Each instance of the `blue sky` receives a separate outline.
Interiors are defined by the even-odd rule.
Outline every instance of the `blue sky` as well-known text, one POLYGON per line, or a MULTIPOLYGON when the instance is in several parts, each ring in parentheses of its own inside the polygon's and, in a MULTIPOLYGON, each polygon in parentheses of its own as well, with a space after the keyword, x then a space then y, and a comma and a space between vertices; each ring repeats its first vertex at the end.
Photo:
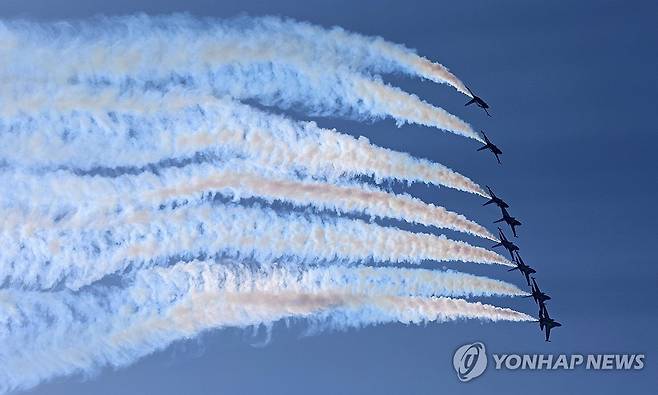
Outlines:
MULTIPOLYGON (((489 155, 475 152, 477 143, 421 126, 396 127, 392 120, 368 123, 318 118, 319 124, 370 138, 376 144, 439 161, 483 184, 488 184, 511 204, 512 213, 522 221, 519 242, 525 261, 536 268, 543 290, 553 295, 550 312, 565 325, 553 332, 554 343, 545 343, 535 324, 461 322, 417 327, 396 324, 303 337, 303 322, 276 325, 269 345, 258 347, 265 334, 234 330, 215 331, 176 345, 118 371, 103 369, 94 379, 62 378, 29 391, 36 394, 311 393, 412 393, 416 394, 516 392, 615 393, 647 393, 658 384, 657 351, 658 302, 654 298, 658 281, 658 261, 652 251, 657 240, 658 134, 655 126, 658 53, 658 3, 613 1, 550 2, 503 1, 254 1, 145 0, 86 1, 4 0, 0 6, 0 18, 21 17, 45 20, 143 12, 154 14, 186 11, 196 15, 226 17, 240 14, 288 16, 326 26, 335 25, 404 44, 449 67, 492 105, 493 119, 464 104, 465 98, 448 88, 397 76, 387 79, 481 128, 504 150, 502 167, 489 155), (648 354, 643 372, 486 372, 483 377, 462 385, 452 370, 452 353, 461 343, 482 340, 492 352, 591 353, 627 352, 648 354)), ((498 212, 473 195, 415 185, 408 191, 428 202, 438 202, 492 228, 498 212)), ((474 267, 448 263, 444 266, 523 284, 520 275, 495 267, 474 267)), ((534 314, 536 309, 531 300, 491 300, 534 314)))

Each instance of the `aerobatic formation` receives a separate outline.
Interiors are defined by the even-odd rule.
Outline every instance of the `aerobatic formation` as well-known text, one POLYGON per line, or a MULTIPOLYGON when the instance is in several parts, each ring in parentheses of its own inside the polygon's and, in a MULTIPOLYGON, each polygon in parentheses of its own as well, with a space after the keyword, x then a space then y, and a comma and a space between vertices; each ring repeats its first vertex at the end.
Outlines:
POLYGON ((509 205, 465 176, 445 166, 372 144, 369 140, 298 119, 307 116, 329 116, 361 120, 394 119, 398 125, 421 124, 482 142, 498 158, 502 151, 483 134, 445 110, 383 81, 384 74, 400 73, 451 86, 489 114, 489 105, 443 66, 386 40, 279 18, 240 18, 229 20, 199 20, 186 16, 154 17, 138 16, 49 24, 20 21, 0 22, 0 80, 0 209, 1 215, 0 282, 0 391, 28 389, 53 378, 131 364, 142 357, 212 328, 270 326, 281 319, 298 319, 320 328, 348 328, 391 322, 410 324, 464 319, 537 322, 528 314, 472 300, 482 296, 532 297, 540 307, 539 322, 548 340, 551 328, 561 325, 549 317, 544 295, 516 247, 499 229, 497 236, 465 216, 407 194, 392 192, 384 185, 422 183, 446 187, 484 197, 503 211, 500 221, 509 224, 515 236, 520 222, 508 213, 509 205), (427 260, 501 265, 522 272, 530 289, 529 293, 510 283, 450 270, 434 270, 411 266, 427 260), (488 247, 492 241, 508 250, 510 256, 441 235, 443 229, 479 237, 488 247), (425 226, 423 233, 401 229, 402 222, 425 226))

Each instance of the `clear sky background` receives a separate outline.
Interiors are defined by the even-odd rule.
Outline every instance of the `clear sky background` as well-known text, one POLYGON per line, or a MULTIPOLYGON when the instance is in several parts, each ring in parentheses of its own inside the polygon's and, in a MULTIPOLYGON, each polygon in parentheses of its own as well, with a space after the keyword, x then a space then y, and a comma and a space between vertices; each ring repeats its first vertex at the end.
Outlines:
MULTIPOLYGON (((495 189, 511 206, 511 212, 523 222, 518 240, 524 260, 537 269, 541 287, 554 297, 549 303, 551 314, 565 325, 552 332, 553 343, 545 343, 536 324, 462 322, 421 326, 391 325, 305 336, 303 322, 275 325, 270 343, 260 348, 265 333, 234 330, 211 331, 191 341, 181 341, 122 370, 102 369, 93 379, 77 377, 54 380, 29 392, 35 394, 243 394, 247 393, 314 394, 410 393, 415 394, 491 393, 655 393, 658 382, 658 304, 656 300, 658 224, 658 129, 655 125, 658 82, 658 2, 652 1, 401 1, 183 0, 119 0, 105 1, 3 0, 0 4, 0 17, 47 20, 145 12, 151 14, 186 12, 201 16, 282 15, 326 26, 339 25, 352 31, 379 36, 415 48, 423 55, 446 65, 492 105, 493 119, 474 108, 462 106, 467 99, 448 87, 397 77, 387 79, 485 130, 504 151, 502 167, 488 153, 477 153, 474 141, 420 126, 396 127, 392 121, 361 123, 332 119, 318 119, 319 124, 369 138, 376 144, 435 160, 495 189), (645 370, 638 372, 499 372, 489 369, 483 376, 465 385, 458 381, 452 367, 452 354, 459 345, 476 340, 483 341, 492 353, 647 353, 645 370)), ((462 213, 493 229, 499 212, 476 197, 445 189, 415 185, 408 192, 462 213)), ((523 284, 520 274, 495 267, 446 263, 447 267, 523 284)), ((536 315, 535 305, 529 300, 496 298, 490 301, 536 315)), ((480 239, 465 239, 486 246, 480 239)))

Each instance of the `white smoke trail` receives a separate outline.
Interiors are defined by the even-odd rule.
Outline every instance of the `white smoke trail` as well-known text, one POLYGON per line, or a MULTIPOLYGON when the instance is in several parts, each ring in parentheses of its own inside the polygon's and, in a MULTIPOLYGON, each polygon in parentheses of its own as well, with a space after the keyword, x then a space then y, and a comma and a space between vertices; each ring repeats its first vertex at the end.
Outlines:
MULTIPOLYGON (((38 117, 13 121, 0 120, 0 133, 3 142, 0 146, 0 159, 12 164, 28 167, 50 166, 89 169, 100 167, 144 166, 173 158, 188 158, 197 153, 244 157, 255 166, 334 179, 344 176, 369 175, 379 181, 390 179, 431 183, 485 196, 486 192, 470 179, 441 165, 373 145, 363 137, 357 139, 333 130, 323 129, 311 122, 296 122, 284 117, 265 113, 227 99, 219 99, 209 96, 192 97, 183 92, 163 94, 148 93, 140 96, 122 95, 118 92, 100 97, 81 95, 73 91, 62 99, 46 95, 42 97, 55 112, 37 113, 38 117), (126 112, 125 116, 108 117, 108 112, 113 109, 126 112), (73 112, 77 109, 91 114, 87 116, 73 112)), ((26 102, 18 105, 36 109, 38 104, 26 102)), ((10 105, 0 108, 11 112, 10 105)))
POLYGON ((268 17, 264 18, 257 18, 251 22, 257 25, 269 27, 268 33, 284 30, 289 34, 296 34, 290 40, 296 43, 307 43, 309 36, 317 51, 313 55, 326 62, 325 54, 339 54, 341 61, 346 60, 349 67, 358 71, 368 71, 376 73, 382 73, 403 72, 410 75, 422 77, 438 83, 444 83, 451 86, 461 93, 471 96, 465 85, 443 65, 431 61, 418 55, 412 50, 402 45, 389 42, 380 37, 369 37, 347 31, 339 27, 333 27, 326 30, 320 27, 307 23, 268 17), (321 37, 325 40, 319 41, 317 37, 321 37))
POLYGON ((146 355, 164 348, 176 340, 194 337, 204 330, 228 327, 244 327, 271 323, 287 317, 322 321, 336 317, 332 324, 346 327, 385 322, 420 323, 465 318, 488 320, 529 321, 533 318, 515 311, 458 299, 391 295, 384 292, 371 295, 361 292, 360 287, 317 284, 307 281, 300 285, 298 276, 257 274, 244 269, 233 270, 222 266, 195 262, 139 272, 134 284, 125 289, 103 287, 94 291, 45 293, 13 291, 0 291, 0 336, 3 346, 0 351, 3 368, 0 372, 0 391, 29 388, 54 377, 76 373, 86 373, 105 366, 125 366, 146 355))
POLYGON ((425 260, 513 264, 497 253, 439 236, 390 228, 359 220, 292 213, 283 214, 257 206, 247 208, 210 199, 216 193, 238 200, 257 197, 276 207, 278 202, 376 218, 389 218, 460 231, 495 239, 486 229, 460 215, 411 197, 389 193, 364 183, 363 178, 430 183, 488 196, 476 183, 446 167, 372 145, 367 141, 255 109, 239 100, 320 115, 338 115, 361 119, 394 118, 398 124, 418 123, 482 141, 470 125, 451 114, 383 81, 381 74, 401 72, 448 84, 468 95, 463 84, 444 67, 387 41, 276 18, 240 18, 227 22, 180 17, 156 18, 139 16, 70 24, 0 23, 0 218, 0 346, 0 392, 27 388, 57 376, 89 372, 105 366, 125 366, 180 339, 189 338, 209 329, 270 324, 285 318, 303 318, 324 328, 356 327, 385 322, 420 323, 461 319, 532 321, 524 313, 450 297, 527 295, 517 287, 500 281, 455 272, 354 266, 363 263, 419 263, 425 260), (102 280, 115 273, 118 286, 102 280), (229 256, 237 262, 214 261, 229 256), (257 262, 272 262, 255 268, 257 262))
MULTIPOLYGON (((109 68, 118 69, 130 73, 146 67, 153 67, 152 58, 168 61, 154 65, 162 69, 180 71, 189 67, 191 59, 208 64, 222 64, 248 60, 255 61, 276 60, 280 62, 290 62, 298 59, 311 60, 319 64, 348 67, 352 70, 360 72, 389 73, 399 71, 423 77, 439 83, 447 83, 462 93, 469 95, 463 83, 443 66, 421 57, 402 45, 391 43, 379 37, 369 37, 346 31, 338 26, 327 29, 308 23, 274 17, 238 18, 227 21, 215 21, 209 25, 200 26, 199 21, 183 16, 161 17, 141 17, 106 18, 98 27, 98 20, 94 21, 95 29, 106 33, 104 39, 116 42, 118 36, 123 39, 118 44, 129 48, 137 40, 150 40, 145 51, 120 52, 109 44, 97 50, 81 64, 66 64, 70 74, 93 73, 109 68), (178 49, 174 54, 172 48, 178 49)), ((11 39, 14 48, 27 44, 36 45, 34 36, 28 41, 21 41, 21 31, 33 31, 44 26, 23 24, 22 26, 7 26, 4 39, 11 39)), ((62 66, 62 57, 50 53, 42 54, 43 62, 58 61, 50 64, 62 66)), ((52 39, 51 28, 38 35, 41 40, 52 39)))
POLYGON ((463 82, 453 74, 444 66, 438 63, 431 61, 412 52, 406 48, 381 40, 375 40, 376 51, 381 55, 388 55, 391 59, 395 59, 406 72, 431 80, 438 83, 446 83, 453 87, 459 92, 472 98, 472 95, 463 82))
POLYGON ((301 108, 312 115, 340 115, 362 119, 376 119, 391 117, 396 120, 398 127, 409 122, 445 130, 484 143, 483 139, 469 124, 439 107, 434 106, 413 95, 384 83, 378 79, 332 70, 333 75, 324 70, 315 69, 301 75, 298 71, 279 67, 271 64, 259 65, 232 66, 213 75, 212 86, 214 91, 241 100, 256 100, 265 105, 297 110, 301 108))
POLYGON ((18 172, 0 175, 0 192, 0 214, 4 219, 0 229, 18 230, 22 227, 41 229, 69 227, 90 227, 84 216, 116 216, 116 212, 128 206, 154 208, 175 203, 197 203, 211 194, 219 193, 235 200, 258 197, 270 203, 277 201, 291 203, 297 206, 312 206, 341 213, 348 212, 365 214, 371 217, 390 218, 464 232, 493 240, 498 240, 487 229, 463 216, 404 194, 399 196, 364 184, 352 182, 338 182, 333 184, 310 180, 300 180, 268 174, 241 161, 212 166, 204 164, 165 169, 156 174, 145 172, 134 176, 128 175, 112 178, 77 176, 65 171, 35 175, 18 172), (62 218, 62 212, 73 212, 62 218))
POLYGON ((53 26, 30 23, 5 23, 0 30, 0 37, 5 44, 1 49, 5 58, 9 58, 21 49, 32 51, 37 50, 38 64, 49 64, 48 69, 35 69, 34 64, 25 62, 11 72, 33 79, 45 75, 59 75, 62 81, 68 81, 67 77, 83 74, 111 74, 117 70, 131 75, 147 68, 152 73, 182 72, 190 68, 239 62, 253 62, 274 61, 285 63, 315 63, 333 67, 343 66, 357 72, 391 73, 399 71, 447 84, 468 95, 463 83, 443 66, 421 57, 402 45, 390 43, 379 37, 370 37, 348 32, 338 27, 327 29, 307 23, 273 17, 243 18, 220 21, 199 21, 185 16, 177 15, 166 17, 134 17, 108 18, 83 23, 53 26), (82 63, 77 58, 59 56, 62 52, 69 55, 75 51, 81 52, 82 63), (81 41, 81 32, 87 33, 81 41), (137 42, 146 43, 138 48, 137 42), (53 42, 55 46, 59 52, 54 53, 53 42))
POLYGON ((92 77, 92 84, 98 87, 98 82, 121 84, 127 79, 134 85, 157 85, 161 89, 168 89, 166 85, 206 87, 210 86, 214 92, 241 99, 253 99, 267 105, 275 105, 284 108, 304 108, 315 114, 336 114, 355 115, 360 118, 376 118, 391 116, 400 123, 411 122, 439 128, 481 141, 480 137, 469 125, 444 111, 426 103, 414 96, 352 71, 337 58, 331 63, 319 67, 313 50, 306 50, 303 45, 293 44, 291 49, 288 41, 277 42, 278 35, 261 35, 254 39, 244 30, 223 32, 221 27, 208 37, 194 28, 186 30, 175 19, 169 20, 174 26, 146 24, 139 25, 132 19, 114 19, 120 27, 81 24, 76 35, 72 37, 56 26, 48 27, 27 24, 7 25, 0 32, 0 37, 5 37, 4 51, 0 50, 9 64, 5 68, 5 79, 14 82, 3 90, 12 102, 16 93, 34 90, 34 77, 42 74, 44 80, 57 86, 75 81, 80 84, 92 77), (202 46, 190 52, 190 41, 202 46), (131 36, 130 31, 141 30, 140 36, 131 36), (20 78, 29 72, 27 83, 20 78), (68 58, 61 61, 63 52, 68 58), (204 38, 211 41, 204 44, 204 38), (60 62, 52 62, 56 57, 60 62))
POLYGON ((0 261, 13 263, 0 266, 0 280, 19 286, 47 289, 61 283, 70 288, 76 289, 100 279, 109 274, 121 272, 129 268, 155 264, 176 256, 196 257, 203 255, 224 254, 250 256, 262 262, 289 256, 301 263, 320 262, 359 262, 363 261, 419 263, 423 260, 493 263, 514 266, 507 259, 494 252, 440 236, 410 232, 363 222, 359 220, 306 218, 296 214, 281 216, 269 209, 247 208, 238 206, 203 205, 153 211, 126 212, 120 224, 103 218, 89 217, 100 222, 81 232, 62 230, 46 231, 31 225, 27 230, 6 231, 0 237, 0 261))
POLYGON ((361 99, 370 104, 372 114, 380 113, 389 115, 398 121, 398 125, 408 122, 438 128, 473 139, 484 144, 483 139, 470 125, 453 115, 440 108, 435 107, 423 101, 416 96, 375 80, 362 78, 354 80, 355 90, 360 93, 361 99))
POLYGON ((358 267, 330 266, 326 267, 302 270, 289 267, 277 267, 267 271, 269 277, 280 278, 296 277, 296 286, 299 290, 310 291, 318 287, 327 290, 333 287, 338 287, 351 290, 351 292, 372 295, 473 297, 498 295, 511 296, 527 296, 527 292, 520 290, 517 286, 501 281, 454 271, 440 271, 424 269, 418 269, 362 266, 358 267))

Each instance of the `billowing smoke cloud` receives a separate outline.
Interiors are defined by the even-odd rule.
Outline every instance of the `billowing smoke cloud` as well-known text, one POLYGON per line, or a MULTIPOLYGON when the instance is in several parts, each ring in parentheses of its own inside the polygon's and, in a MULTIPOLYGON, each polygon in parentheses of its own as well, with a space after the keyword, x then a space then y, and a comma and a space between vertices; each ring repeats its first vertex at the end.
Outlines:
POLYGON ((481 141, 468 123, 384 81, 384 74, 402 73, 449 85, 469 96, 464 84, 443 66, 385 40, 278 18, 239 18, 228 21, 198 20, 184 16, 160 17, 136 16, 57 24, 0 21, 0 81, 0 242, 0 392, 29 388, 57 376, 90 372, 106 366, 125 366, 178 340, 193 337, 208 329, 270 325, 282 319, 301 319, 322 329, 357 327, 387 322, 422 323, 463 319, 526 321, 533 319, 520 312, 456 298, 525 295, 518 287, 501 281, 455 272, 393 266, 428 261, 457 261, 514 266, 495 252, 442 236, 374 224, 373 219, 393 219, 495 239, 485 228, 457 213, 403 193, 388 192, 380 185, 389 181, 440 185, 487 197, 477 183, 445 166, 371 144, 368 140, 288 118, 292 115, 313 114, 372 120, 391 117, 399 124, 417 123, 481 141), (287 115, 272 114, 272 107, 289 111, 287 115))
MULTIPOLYGON (((427 297, 422 285, 410 279, 392 285, 382 281, 387 275, 354 284, 350 281, 343 282, 321 270, 297 274, 282 269, 267 273, 218 264, 192 262, 139 272, 133 285, 127 288, 101 287, 94 291, 43 293, 10 290, 0 292, 0 329, 2 370, 0 374, 0 390, 25 389, 51 378, 67 374, 92 371, 105 366, 122 366, 164 347, 176 340, 193 337, 203 330, 226 327, 244 327, 272 323, 283 318, 303 318, 320 321, 332 319, 332 325, 357 326, 387 322, 418 323, 470 318, 489 320, 527 321, 533 318, 516 311, 444 297, 427 297)), ((367 273, 334 268, 347 277, 360 277, 367 273)), ((423 272, 424 276, 433 277, 440 282, 441 274, 423 272)), ((405 276, 394 274, 399 280, 405 276)), ((443 292, 438 286, 437 295, 443 292)))

